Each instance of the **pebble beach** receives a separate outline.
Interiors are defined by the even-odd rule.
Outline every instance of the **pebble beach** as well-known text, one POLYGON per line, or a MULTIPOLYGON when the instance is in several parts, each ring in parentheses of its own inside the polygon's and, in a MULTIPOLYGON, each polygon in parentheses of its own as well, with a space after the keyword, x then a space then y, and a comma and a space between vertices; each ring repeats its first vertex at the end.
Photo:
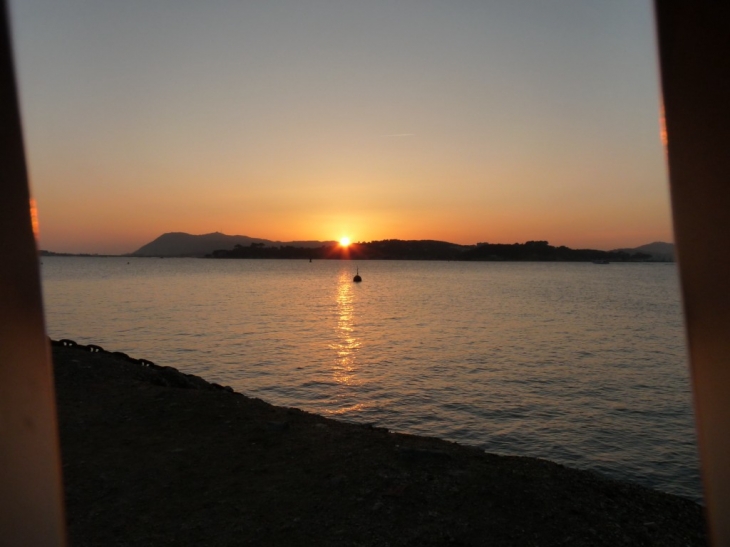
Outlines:
POLYGON ((702 507, 693 501, 539 459, 491 455, 481 450, 434 438, 401 434, 366 424, 344 423, 292 408, 278 407, 169 367, 83 347, 61 347, 54 342, 53 355, 62 450, 68 532, 71 545, 242 545, 401 546, 616 545, 698 546, 707 544, 702 507))

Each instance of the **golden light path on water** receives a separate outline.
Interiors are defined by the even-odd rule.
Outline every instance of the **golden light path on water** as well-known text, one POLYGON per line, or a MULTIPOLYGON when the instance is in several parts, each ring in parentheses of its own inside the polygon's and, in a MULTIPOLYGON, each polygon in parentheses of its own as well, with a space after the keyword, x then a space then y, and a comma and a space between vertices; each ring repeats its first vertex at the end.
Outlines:
MULTIPOLYGON (((335 353, 332 369, 333 379, 340 385, 350 387, 360 385, 362 381, 358 376, 357 353, 361 346, 361 342, 355 335, 354 321, 355 315, 353 283, 348 272, 343 272, 339 277, 336 290, 337 314, 336 324, 334 325, 337 341, 329 346, 335 353)), ((332 414, 344 414, 361 410, 365 406, 362 402, 336 409, 332 414)))

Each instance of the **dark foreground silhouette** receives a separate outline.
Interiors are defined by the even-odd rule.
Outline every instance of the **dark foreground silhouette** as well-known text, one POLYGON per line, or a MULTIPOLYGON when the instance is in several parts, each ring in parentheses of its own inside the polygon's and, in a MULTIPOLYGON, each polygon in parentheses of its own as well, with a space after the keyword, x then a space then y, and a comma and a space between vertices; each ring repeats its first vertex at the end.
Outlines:
POLYGON ((689 500, 536 459, 498 456, 437 439, 398 434, 380 428, 339 422, 290 408, 275 407, 170 368, 129 361, 124 356, 75 348, 53 347, 60 424, 70 545, 144 545, 463 546, 568 545, 613 546, 705 546, 702 508, 689 500))

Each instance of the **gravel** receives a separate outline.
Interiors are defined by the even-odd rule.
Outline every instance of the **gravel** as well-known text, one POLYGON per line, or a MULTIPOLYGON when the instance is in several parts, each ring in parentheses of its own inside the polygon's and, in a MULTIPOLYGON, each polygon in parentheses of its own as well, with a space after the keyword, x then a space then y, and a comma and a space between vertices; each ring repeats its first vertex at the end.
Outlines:
POLYGON ((399 434, 372 426, 343 423, 293 408, 277 407, 167 367, 150 366, 107 352, 92 353, 76 347, 53 347, 62 450, 69 540, 73 546, 211 545, 292 546, 698 546, 707 544, 702 507, 690 500, 533 458, 499 456, 438 439, 399 434))

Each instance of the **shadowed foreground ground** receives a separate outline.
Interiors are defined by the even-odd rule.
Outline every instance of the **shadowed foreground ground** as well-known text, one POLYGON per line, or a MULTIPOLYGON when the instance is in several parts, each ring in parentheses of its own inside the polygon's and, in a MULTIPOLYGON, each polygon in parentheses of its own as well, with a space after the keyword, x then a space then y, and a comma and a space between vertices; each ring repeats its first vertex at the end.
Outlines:
POLYGON ((496 456, 442 440, 390 433, 384 429, 341 423, 294 409, 280 408, 220 388, 171 368, 148 368, 105 353, 91 353, 75 348, 53 347, 60 423, 70 545, 143 545, 472 546, 593 546, 644 545, 669 546, 706 545, 701 507, 691 501, 536 459, 496 456))

